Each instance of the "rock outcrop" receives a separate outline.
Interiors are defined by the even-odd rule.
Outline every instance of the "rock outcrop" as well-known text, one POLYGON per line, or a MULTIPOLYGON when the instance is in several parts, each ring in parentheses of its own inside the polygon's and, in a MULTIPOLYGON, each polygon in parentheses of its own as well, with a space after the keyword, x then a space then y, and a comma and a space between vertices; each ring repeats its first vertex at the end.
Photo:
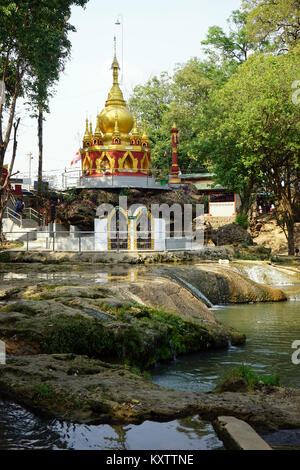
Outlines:
POLYGON ((216 230, 213 231, 212 236, 212 240, 217 246, 228 245, 232 245, 239 244, 243 242, 248 243, 246 244, 252 245, 253 243, 251 235, 249 232, 237 224, 232 223, 220 227, 216 230))
POLYGON ((119 424, 140 423, 146 420, 165 421, 198 414, 203 419, 211 421, 222 415, 230 415, 243 420, 259 430, 291 429, 300 427, 300 390, 275 388, 272 392, 238 393, 229 392, 218 394, 183 392, 163 389, 125 367, 91 359, 83 356, 52 354, 9 358, 6 367, 0 366, 0 395, 11 398, 20 403, 55 417, 73 422, 95 424, 119 424))
POLYGON ((247 277, 237 272, 229 266, 224 268, 212 263, 203 265, 198 264, 191 269, 180 266, 176 267, 176 271, 170 267, 166 268, 159 268, 159 272, 166 277, 182 278, 198 289, 203 294, 214 304, 235 303, 262 302, 282 301, 286 300, 286 295, 280 289, 257 283, 251 280, 247 277))
POLYGON ((164 282, 160 281, 146 282, 141 281, 130 284, 122 283, 119 287, 117 283, 106 288, 95 286, 79 285, 28 285, 10 303, 0 309, 0 338, 9 342, 9 347, 16 353, 34 352, 49 353, 66 353, 85 354, 91 357, 131 364, 146 369, 163 360, 171 360, 177 355, 215 348, 227 348, 229 341, 233 344, 243 344, 246 337, 233 329, 216 322, 214 315, 202 303, 176 284, 169 281, 164 282), (163 303, 168 297, 170 301, 169 306, 173 311, 150 307, 159 305, 159 298, 163 303), (181 293, 180 304, 176 307, 174 296, 181 293))

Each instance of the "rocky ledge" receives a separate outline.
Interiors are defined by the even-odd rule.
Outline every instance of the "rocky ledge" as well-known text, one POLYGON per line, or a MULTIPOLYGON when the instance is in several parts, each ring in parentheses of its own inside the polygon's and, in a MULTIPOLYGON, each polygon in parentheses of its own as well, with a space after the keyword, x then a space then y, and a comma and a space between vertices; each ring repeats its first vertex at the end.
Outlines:
POLYGON ((117 424, 140 423, 147 420, 165 421, 198 414, 200 418, 211 421, 222 415, 229 415, 244 420, 258 430, 273 430, 283 428, 300 428, 300 390, 269 387, 260 391, 245 393, 226 392, 221 394, 182 392, 164 389, 126 367, 71 354, 52 354, 9 358, 6 366, 0 366, 0 385, 1 395, 10 398, 39 412, 73 422, 94 424, 99 423, 117 424))
POLYGON ((0 308, 0 338, 6 342, 8 352, 13 354, 58 353, 67 353, 84 354, 90 357, 134 365, 144 370, 163 360, 172 360, 176 355, 216 348, 226 348, 230 341, 233 345, 245 343, 245 336, 232 328, 217 322, 213 313, 185 289, 168 280, 150 282, 140 281, 129 283, 116 283, 108 287, 46 284, 21 286, 17 289, 2 291, 2 297, 10 297, 9 303, 0 308), (157 307, 156 304, 167 305, 169 311, 157 307))

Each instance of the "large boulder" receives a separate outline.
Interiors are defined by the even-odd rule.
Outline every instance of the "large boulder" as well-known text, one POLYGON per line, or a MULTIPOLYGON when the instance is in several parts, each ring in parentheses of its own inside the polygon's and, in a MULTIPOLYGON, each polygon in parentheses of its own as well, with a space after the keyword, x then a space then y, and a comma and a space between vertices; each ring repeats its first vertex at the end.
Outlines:
POLYGON ((77 226, 81 230, 85 230, 94 231, 94 220, 96 216, 96 212, 97 206, 92 201, 76 200, 71 203, 67 202, 62 204, 57 207, 56 216, 58 221, 63 224, 68 225, 72 225, 77 226))
POLYGON ((250 245, 254 244, 253 243, 252 238, 249 232, 240 226, 236 224, 232 223, 233 224, 228 224, 221 227, 217 230, 214 230, 212 234, 212 239, 216 246, 228 245, 237 244, 244 242, 250 245))

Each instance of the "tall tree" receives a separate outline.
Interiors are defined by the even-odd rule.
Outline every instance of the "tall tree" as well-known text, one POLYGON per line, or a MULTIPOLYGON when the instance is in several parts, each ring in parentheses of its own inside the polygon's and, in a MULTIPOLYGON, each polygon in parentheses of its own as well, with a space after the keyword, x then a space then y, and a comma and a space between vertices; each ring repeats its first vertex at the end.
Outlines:
POLYGON ((288 242, 289 254, 294 255, 294 224, 297 219, 300 201, 299 183, 300 171, 300 147, 299 134, 300 106, 293 103, 291 86, 299 74, 299 65, 298 56, 294 53, 285 55, 264 55, 260 54, 252 56, 241 66, 224 87, 215 93, 207 108, 206 117, 206 125, 200 134, 200 139, 209 161, 218 177, 218 181, 231 189, 241 193, 243 200, 243 211, 248 212, 251 192, 261 188, 270 193, 276 205, 277 220, 285 232, 288 242))
POLYGON ((158 168, 169 169, 171 162, 171 143, 170 130, 175 120, 180 131, 179 137, 180 141, 179 153, 180 167, 185 171, 197 170, 201 165, 202 157, 195 142, 196 133, 194 127, 194 121, 202 111, 202 106, 209 98, 211 92, 226 82, 227 78, 222 67, 211 62, 204 62, 197 58, 192 58, 187 63, 178 65, 172 77, 165 73, 158 77, 154 77, 144 85, 139 85, 134 89, 129 101, 132 111, 147 121, 152 150, 152 164, 158 168))
POLYGON ((249 39, 246 35, 246 28, 247 14, 239 10, 234 10, 227 21, 230 32, 226 33, 220 26, 213 26, 209 28, 206 39, 201 42, 202 46, 207 46, 204 50, 207 56, 212 60, 221 63, 229 75, 236 71, 237 67, 247 60, 250 53, 266 47, 266 41, 263 40, 258 42, 249 39))
POLYGON ((243 0, 243 4, 244 10, 247 16, 247 22, 246 31, 248 40, 256 42, 268 40, 272 49, 280 52, 289 50, 292 47, 299 47, 300 31, 300 13, 299 0, 243 0))
MULTIPOLYGON (((3 179, 3 170, 4 160, 7 154, 13 128, 16 124, 15 117, 17 100, 22 96, 41 109, 46 109, 50 86, 56 81, 63 62, 68 55, 71 46, 67 38, 67 32, 75 29, 68 21, 71 5, 77 5, 84 6, 88 0, 21 0, 17 2, 6 0, 0 0, 0 80, 6 84, 6 99, 0 102, 0 176, 1 180, 0 195, 0 230, 2 230, 2 219, 6 190, 12 168, 10 164, 7 177, 3 179)), ((15 159, 12 153, 11 162, 15 159)), ((15 144, 12 149, 17 149, 15 144)))

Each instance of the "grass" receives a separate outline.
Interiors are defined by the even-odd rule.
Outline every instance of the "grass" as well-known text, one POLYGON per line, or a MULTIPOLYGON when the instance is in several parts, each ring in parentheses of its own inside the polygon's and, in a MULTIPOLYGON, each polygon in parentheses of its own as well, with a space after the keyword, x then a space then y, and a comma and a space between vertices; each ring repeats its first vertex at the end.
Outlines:
POLYGON ((260 375, 256 374, 254 370, 249 366, 244 364, 239 367, 235 369, 231 372, 230 376, 237 376, 242 378, 246 380, 250 388, 254 389, 262 385, 265 386, 280 386, 280 379, 279 374, 265 375, 260 375))
POLYGON ((48 398, 52 397, 53 393, 50 388, 47 384, 37 384, 34 389, 35 395, 36 395, 40 398, 48 398))

